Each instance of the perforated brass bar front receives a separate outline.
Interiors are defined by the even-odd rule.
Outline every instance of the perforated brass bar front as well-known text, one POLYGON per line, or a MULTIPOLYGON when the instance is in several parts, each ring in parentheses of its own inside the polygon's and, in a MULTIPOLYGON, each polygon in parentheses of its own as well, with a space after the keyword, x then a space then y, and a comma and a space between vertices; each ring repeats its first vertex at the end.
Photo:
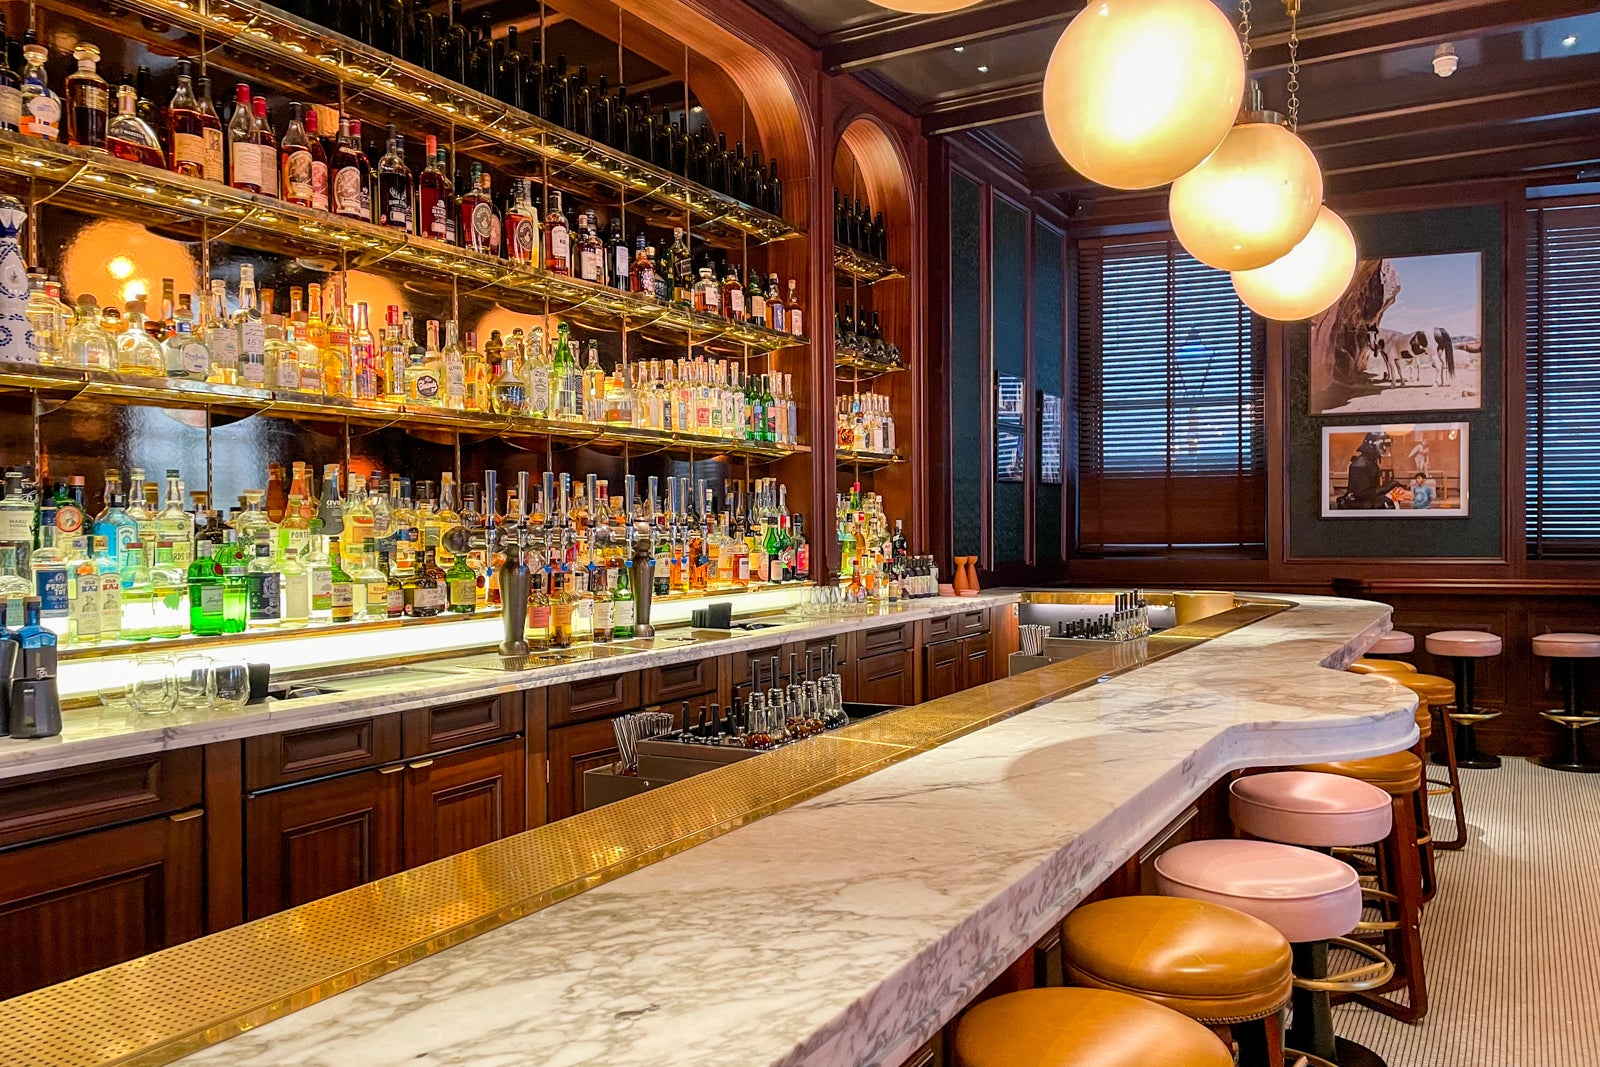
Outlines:
POLYGON ((163 1064, 304 1007, 584 891, 977 729, 1285 609, 1279 602, 1253 601, 1220 616, 1140 642, 1105 649, 912 708, 892 712, 760 757, 734 764, 339 894, 0 1003, 0 1064, 33 1067, 91 1067, 163 1064))

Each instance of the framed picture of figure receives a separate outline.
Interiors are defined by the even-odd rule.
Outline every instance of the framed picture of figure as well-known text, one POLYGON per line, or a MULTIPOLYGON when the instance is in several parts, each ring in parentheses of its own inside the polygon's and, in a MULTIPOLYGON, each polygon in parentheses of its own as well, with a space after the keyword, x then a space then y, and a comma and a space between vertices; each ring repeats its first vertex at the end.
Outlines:
POLYGON ((1456 252, 1359 260, 1351 286, 1334 305, 1309 323, 1309 414, 1314 416, 1374 413, 1481 410, 1483 403, 1483 253, 1456 252))
POLYGON ((1322 428, 1322 517, 1327 518, 1377 517, 1398 519, 1466 517, 1469 513, 1468 474, 1468 424, 1464 422, 1329 427, 1322 428))

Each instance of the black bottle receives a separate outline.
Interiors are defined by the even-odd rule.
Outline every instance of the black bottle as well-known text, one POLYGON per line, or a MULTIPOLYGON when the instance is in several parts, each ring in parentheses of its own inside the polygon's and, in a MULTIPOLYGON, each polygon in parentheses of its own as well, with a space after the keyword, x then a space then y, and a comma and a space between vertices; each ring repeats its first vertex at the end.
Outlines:
POLYGON ((883 211, 879 210, 876 214, 873 222, 872 235, 873 254, 878 258, 884 260, 888 259, 887 243, 888 239, 883 211))
POLYGON ((669 108, 662 108, 656 124, 651 156, 651 161, 658 167, 671 173, 678 173, 680 168, 675 161, 676 129, 671 120, 669 108))
POLYGON ((525 67, 522 92, 522 108, 540 118, 546 117, 545 107, 546 69, 539 54, 535 52, 525 67))
POLYGON ((748 202, 748 178, 743 143, 737 142, 726 163, 728 170, 728 194, 741 202, 748 202))
POLYGON ((517 27, 513 25, 507 29, 503 51, 497 63, 496 82, 500 99, 512 107, 523 108, 523 82, 526 59, 518 47, 517 27))
POLYGON ((376 27, 377 35, 376 47, 400 59, 407 60, 412 58, 408 51, 408 36, 411 6, 408 0, 381 0, 379 7, 380 19, 376 27))
POLYGON ((410 34, 411 41, 409 57, 412 61, 425 69, 436 73, 440 70, 439 42, 437 34, 437 23, 433 14, 426 11, 419 11, 413 16, 410 34))
POLYGON ((547 83, 545 94, 544 118, 564 128, 570 128, 570 87, 566 67, 566 58, 564 54, 558 54, 555 70, 546 69, 545 75, 547 83))
POLYGON ((492 22, 486 14, 481 20, 481 26, 477 36, 472 59, 472 70, 475 76, 471 86, 490 98, 498 98, 497 88, 498 84, 494 41, 492 37, 492 22))
POLYGON ((570 128, 576 133, 586 137, 594 137, 593 108, 593 92, 588 83, 588 72, 585 64, 580 64, 573 84, 572 97, 572 123, 570 128))
POLYGON ((450 18, 441 35, 440 51, 441 61, 447 75, 462 85, 468 85, 469 50, 467 29, 463 21, 462 0, 451 0, 450 18))
POLYGON ((765 209, 770 213, 781 217, 783 213, 783 195, 778 170, 778 160, 772 156, 767 178, 768 194, 768 202, 765 209))
POLYGON ((713 154, 711 168, 711 187, 725 194, 730 192, 729 154, 725 133, 718 133, 716 147, 713 154))
POLYGON ((609 90, 607 77, 601 74, 592 98, 592 136, 601 143, 609 146, 614 144, 613 118, 615 111, 615 99, 609 90))
POLYGON ((618 86, 613 109, 613 147, 628 155, 636 155, 633 149, 633 117, 626 84, 618 86))
POLYGON ((836 245, 844 245, 846 242, 845 233, 843 192, 836 186, 834 190, 833 227, 833 240, 836 245))
POLYGON ((747 172, 747 203, 759 209, 764 209, 768 201, 768 189, 759 155, 753 150, 746 164, 747 172))

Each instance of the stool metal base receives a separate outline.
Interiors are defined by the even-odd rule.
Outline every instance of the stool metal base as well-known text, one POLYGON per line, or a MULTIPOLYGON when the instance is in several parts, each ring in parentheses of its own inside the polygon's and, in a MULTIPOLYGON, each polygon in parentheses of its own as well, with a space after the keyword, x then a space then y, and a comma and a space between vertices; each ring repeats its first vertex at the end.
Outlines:
POLYGON ((1475 722, 1461 722, 1453 716, 1449 717, 1455 733, 1457 767, 1473 769, 1494 769, 1502 766, 1501 756, 1479 750, 1477 743, 1475 722))
POLYGON ((1338 1036, 1335 1040, 1335 1061, 1339 1067, 1387 1067, 1386 1061, 1375 1052, 1358 1043, 1338 1036))
POLYGON ((1540 756, 1534 758, 1534 762, 1548 769, 1574 773, 1600 773, 1600 764, 1582 762, 1578 763, 1567 762, 1563 756, 1553 757, 1540 756))

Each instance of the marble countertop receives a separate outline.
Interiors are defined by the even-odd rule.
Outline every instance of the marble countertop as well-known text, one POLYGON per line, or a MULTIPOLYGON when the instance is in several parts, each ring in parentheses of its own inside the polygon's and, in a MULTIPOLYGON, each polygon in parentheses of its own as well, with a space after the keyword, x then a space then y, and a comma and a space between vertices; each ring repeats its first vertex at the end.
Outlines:
POLYGON ((897 1066, 1089 892, 1222 775, 1239 767, 1378 755, 1415 742, 1414 695, 1385 678, 1341 671, 1390 626, 1385 605, 1331 598, 1283 596, 1292 609, 974 732, 185 1058, 185 1067, 364 1067, 606 1064, 610 1067, 897 1066))
MULTIPOLYGON (((159 751, 321 725, 590 678, 739 652, 802 637, 818 637, 1017 602, 1018 593, 999 591, 971 597, 936 597, 907 602, 869 614, 820 618, 780 615, 774 619, 779 625, 752 631, 663 630, 655 639, 600 646, 608 652, 602 659, 585 655, 569 662, 510 672, 486 665, 489 657, 456 652, 361 678, 331 682, 340 692, 285 701, 274 700, 225 711, 180 708, 169 714, 148 717, 126 707, 93 706, 64 712, 64 730, 58 737, 23 741, 0 736, 0 779, 159 751)), ((72 665, 86 672, 127 669, 122 659, 100 665, 90 660, 72 665)), ((457 625, 482 627, 490 648, 500 632, 498 619, 457 625)), ((320 640, 335 643, 345 635, 326 634, 320 640)))

